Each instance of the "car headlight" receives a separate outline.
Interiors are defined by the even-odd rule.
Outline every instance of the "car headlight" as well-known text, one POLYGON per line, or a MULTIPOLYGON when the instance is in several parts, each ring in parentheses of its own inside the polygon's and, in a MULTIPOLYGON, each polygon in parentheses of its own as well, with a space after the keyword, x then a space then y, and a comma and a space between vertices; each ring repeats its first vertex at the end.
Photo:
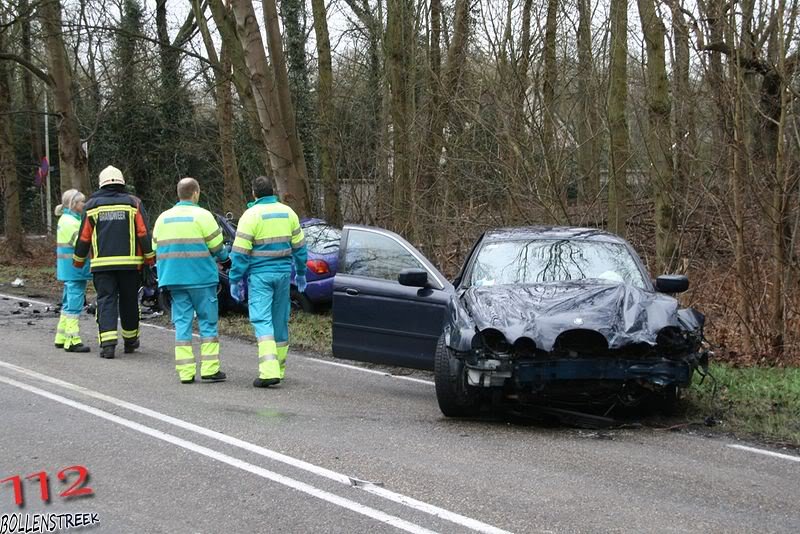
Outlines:
POLYGON ((511 345, 508 341, 503 333, 496 329, 492 328, 487 328, 480 333, 480 336, 483 346, 493 353, 506 354, 511 351, 511 345))

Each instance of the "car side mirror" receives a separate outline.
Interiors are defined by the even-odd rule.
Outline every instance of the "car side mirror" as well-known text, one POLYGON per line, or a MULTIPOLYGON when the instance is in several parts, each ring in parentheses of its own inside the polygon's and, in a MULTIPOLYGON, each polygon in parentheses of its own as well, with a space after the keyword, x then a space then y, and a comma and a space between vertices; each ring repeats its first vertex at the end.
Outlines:
POLYGON ((410 268, 408 269, 403 269, 398 276, 398 282, 404 286, 423 288, 428 287, 428 272, 422 269, 410 268))
POLYGON ((689 283, 688 278, 684 275, 660 275, 655 282, 655 287, 658 292, 672 294, 686 292, 689 288, 689 283))

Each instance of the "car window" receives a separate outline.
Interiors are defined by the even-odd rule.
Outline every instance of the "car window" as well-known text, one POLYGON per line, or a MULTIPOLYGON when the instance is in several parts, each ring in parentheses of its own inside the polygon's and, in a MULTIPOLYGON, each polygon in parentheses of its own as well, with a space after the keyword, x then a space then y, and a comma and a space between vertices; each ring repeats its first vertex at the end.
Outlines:
POLYGON ((476 257, 469 280, 470 285, 481 286, 524 284, 545 282, 582 280, 586 279, 603 280, 612 283, 628 283, 640 288, 645 288, 644 278, 635 261, 626 247, 620 244, 593 241, 571 240, 525 240, 521 241, 500 241, 490 242, 483 246, 476 257))
POLYGON ((341 235, 341 229, 325 224, 315 224, 303 228, 306 242, 309 251, 318 254, 329 254, 338 252, 341 235))
POLYGON ((347 236, 347 241, 343 272, 345 274, 397 281, 398 274, 404 269, 410 268, 425 269, 424 265, 417 260, 405 247, 390 237, 378 233, 353 229, 349 229, 347 236))

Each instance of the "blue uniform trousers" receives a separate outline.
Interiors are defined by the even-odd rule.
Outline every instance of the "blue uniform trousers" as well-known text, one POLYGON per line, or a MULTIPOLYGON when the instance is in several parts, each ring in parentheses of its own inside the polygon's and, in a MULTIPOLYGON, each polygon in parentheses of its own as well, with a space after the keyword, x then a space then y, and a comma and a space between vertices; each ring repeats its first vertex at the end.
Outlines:
POLYGON ((285 374, 285 365, 288 348, 288 325, 290 314, 290 273, 260 273, 248 275, 248 294, 249 316, 254 329, 258 344, 259 378, 264 379, 278 378, 283 379, 285 374))
POLYGON ((60 317, 55 338, 55 344, 67 348, 82 343, 79 333, 79 317, 84 305, 87 280, 70 280, 64 282, 64 286, 62 294, 62 305, 60 317))
POLYGON ((201 376, 210 376, 219 371, 218 306, 217 285, 207 287, 195 288, 169 288, 172 300, 172 319, 175 329, 175 357, 176 369, 181 380, 189 380, 195 377, 196 367, 195 358, 192 348, 192 328, 194 315, 197 314, 201 345, 201 376))

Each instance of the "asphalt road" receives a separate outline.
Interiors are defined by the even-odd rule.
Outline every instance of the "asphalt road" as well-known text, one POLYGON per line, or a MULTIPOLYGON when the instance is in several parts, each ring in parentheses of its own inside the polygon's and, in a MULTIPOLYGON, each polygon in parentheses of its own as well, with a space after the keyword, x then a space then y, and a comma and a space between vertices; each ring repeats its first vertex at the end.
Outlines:
POLYGON ((224 383, 180 385, 174 370, 172 332, 156 327, 143 327, 142 348, 135 354, 104 361, 98 356, 93 319, 85 315, 80 326, 93 351, 88 354, 68 354, 51 346, 57 316, 38 303, 22 308, 19 301, 0 297, 0 414, 0 479, 46 471, 50 478, 50 503, 43 503, 37 481, 24 481, 24 507, 15 507, 11 481, 0 484, 0 513, 96 513, 100 522, 84 531, 170 533, 273 532, 800 532, 800 458, 784 451, 773 455, 733 447, 733 440, 646 429, 597 432, 566 428, 549 428, 488 420, 461 421, 445 419, 438 410, 432 384, 424 378, 409 379, 342 365, 290 351, 286 381, 276 388, 257 390, 250 385, 257 372, 255 344, 223 338, 222 364, 230 379, 224 383), (73 464, 87 467, 92 495, 66 499, 58 496, 66 487, 55 474, 73 464))

